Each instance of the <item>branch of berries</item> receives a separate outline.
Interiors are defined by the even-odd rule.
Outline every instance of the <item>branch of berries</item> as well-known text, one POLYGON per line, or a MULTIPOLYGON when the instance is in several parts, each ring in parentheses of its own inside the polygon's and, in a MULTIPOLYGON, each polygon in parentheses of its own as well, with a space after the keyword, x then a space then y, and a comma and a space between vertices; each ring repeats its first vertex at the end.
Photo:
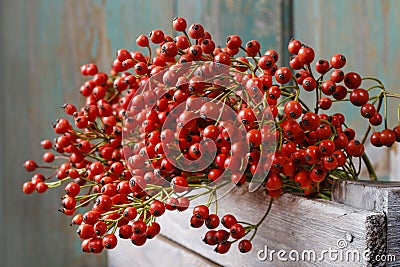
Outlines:
POLYGON ((387 120, 387 99, 400 97, 387 91, 381 81, 352 72, 345 73, 341 70, 347 62, 343 54, 335 54, 330 60, 320 59, 314 64, 314 50, 297 40, 289 41, 288 50, 293 56, 287 66, 278 67, 279 54, 271 49, 262 54, 258 40, 252 40, 243 45, 239 35, 228 36, 225 48, 216 48, 211 36, 199 23, 187 27, 186 19, 179 17, 173 20, 173 28, 182 34, 172 38, 160 30, 152 30, 148 37, 142 34, 136 38, 137 45, 148 49, 148 55, 124 49, 118 50, 110 73, 100 72, 94 63, 81 66, 81 74, 91 77, 80 87, 80 92, 86 99, 86 104, 79 109, 69 102, 62 107, 69 118, 59 118, 52 127, 58 136, 52 141, 46 139, 40 143, 46 151, 43 155, 44 166, 28 159, 23 165, 28 172, 43 169, 23 185, 23 192, 29 194, 35 191, 42 194, 49 188, 65 186, 61 212, 73 218, 71 223, 77 226, 77 234, 82 240, 82 251, 96 253, 117 247, 116 232, 123 239, 130 239, 134 245, 140 246, 157 235, 161 228, 157 220, 167 210, 185 211, 196 198, 209 196, 206 203, 194 207, 190 225, 196 229, 204 225, 209 229, 203 240, 206 244, 214 245, 217 253, 226 253, 234 243, 238 242, 238 249, 244 253, 250 251, 258 228, 267 217, 274 199, 286 192, 302 193, 310 197, 330 198, 331 186, 334 179, 357 179, 361 170, 352 162, 355 157, 363 160, 372 180, 377 178, 363 147, 369 135, 373 146, 388 146, 400 141, 400 125, 389 130, 387 120), (233 214, 218 215, 218 197, 247 182, 251 192, 263 185, 271 200, 262 219, 256 224, 237 220, 233 214), (356 132, 346 124, 344 114, 332 111, 338 101, 347 102, 360 108, 361 116, 370 122, 362 141, 355 140, 356 132), (307 92, 313 92, 315 106, 309 107, 304 100, 311 97, 307 92), (375 83, 365 90, 359 87, 367 80, 375 83), (221 223, 226 229, 216 229, 221 223), (209 213, 213 205, 215 213, 209 213), (377 129, 383 123, 383 130, 377 129))

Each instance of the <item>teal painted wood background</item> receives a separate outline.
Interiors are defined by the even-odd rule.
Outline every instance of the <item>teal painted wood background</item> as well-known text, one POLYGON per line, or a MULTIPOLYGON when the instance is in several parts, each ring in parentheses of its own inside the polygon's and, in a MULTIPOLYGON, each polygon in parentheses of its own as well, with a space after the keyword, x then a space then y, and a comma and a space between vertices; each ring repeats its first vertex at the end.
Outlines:
POLYGON ((245 41, 255 38, 260 40, 264 49, 272 48, 281 51, 282 46, 289 40, 289 36, 282 34, 282 22, 288 19, 282 8, 286 1, 262 0, 228 0, 224 1, 168 0, 164 1, 152 0, 81 0, 77 1, 47 0, 14 0, 0 2, 0 34, 1 40, 0 59, 0 123, 1 127, 0 150, 0 247, 0 266, 5 267, 73 266, 80 267, 106 265, 105 255, 87 255, 80 252, 80 242, 74 233, 76 228, 68 226, 70 219, 58 213, 60 190, 52 190, 41 196, 35 195, 26 196, 21 193, 21 184, 31 176, 23 170, 22 163, 29 158, 40 159, 43 152, 40 148, 40 141, 45 138, 54 138, 50 124, 63 115, 59 107, 66 102, 80 103, 79 88, 84 79, 79 72, 79 65, 94 61, 104 70, 109 68, 116 49, 123 47, 131 50, 135 48, 135 38, 140 33, 146 33, 155 28, 161 28, 172 35, 171 21, 175 15, 185 16, 190 23, 202 22, 219 43, 223 43, 228 34, 239 33, 245 41))
MULTIPOLYGON (((271 48, 282 51, 290 37, 292 21, 296 37, 316 48, 318 55, 328 57, 338 51, 345 53, 349 62, 349 69, 356 69, 366 75, 376 75, 382 78, 389 88, 399 89, 397 80, 400 69, 400 51, 398 30, 400 23, 400 1, 392 0, 349 1, 307 0, 199 0, 81 0, 77 1, 47 0, 0 1, 0 128, 0 238, 0 267, 27 266, 82 266, 105 266, 105 256, 86 255, 81 253, 79 242, 74 234, 75 228, 68 227, 69 218, 57 213, 59 206, 57 202, 61 191, 53 190, 42 196, 35 195, 25 196, 21 193, 21 184, 31 176, 22 169, 21 164, 27 159, 41 157, 40 140, 44 138, 53 138, 51 123, 62 114, 59 106, 67 101, 79 104, 81 100, 77 91, 83 80, 79 73, 79 65, 93 61, 97 62, 102 69, 107 69, 117 48, 135 49, 134 41, 137 34, 146 33, 155 28, 161 28, 172 35, 171 20, 175 15, 184 16, 191 22, 202 22, 218 42, 222 43, 228 34, 239 33, 244 40, 259 39, 263 45, 263 49, 271 48), (293 18, 289 8, 293 1, 293 18)), ((382 173, 387 173, 389 167, 384 157, 379 167, 382 173)))

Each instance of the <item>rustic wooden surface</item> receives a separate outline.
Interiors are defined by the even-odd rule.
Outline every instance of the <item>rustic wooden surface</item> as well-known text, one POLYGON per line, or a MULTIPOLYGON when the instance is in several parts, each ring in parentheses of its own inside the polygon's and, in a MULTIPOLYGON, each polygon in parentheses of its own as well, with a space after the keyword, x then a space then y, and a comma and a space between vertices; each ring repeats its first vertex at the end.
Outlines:
MULTIPOLYGON (((201 240, 207 230, 203 228, 195 230, 188 225, 192 210, 181 213, 169 213, 159 219, 162 226, 161 234, 202 257, 208 258, 223 266, 369 266, 362 256, 366 250, 370 253, 373 266, 381 266, 381 263, 373 262, 375 255, 386 255, 386 217, 384 211, 371 211, 329 201, 308 199, 298 196, 286 194, 273 203, 272 209, 266 220, 259 230, 253 244, 253 250, 247 255, 242 254, 233 246, 228 255, 220 255, 213 252, 213 248, 203 244, 201 240), (325 255, 325 261, 311 260, 297 261, 279 261, 276 254, 271 262, 269 256, 265 261, 259 260, 258 253, 267 246, 269 252, 283 250, 287 252, 295 250, 301 253, 306 250, 315 250, 317 260, 323 250, 334 250, 341 251, 338 242, 346 245, 341 252, 346 253, 350 251, 358 251, 361 256, 360 261, 354 262, 331 258, 325 255)), ((268 204, 268 199, 262 190, 254 193, 248 193, 245 186, 230 193, 219 201, 219 212, 221 216, 226 212, 237 214, 239 220, 249 221, 251 223, 256 223, 262 215, 268 204)), ((122 251, 126 251, 125 245, 131 248, 130 253, 124 253, 126 260, 130 262, 134 259, 138 262, 146 260, 148 256, 128 243, 121 244, 122 251)), ((109 261, 113 262, 113 258, 117 255, 113 251, 110 255, 109 261)), ((371 196, 367 201, 376 202, 371 196)), ((149 241, 149 247, 153 246, 149 241)), ((259 256, 264 257, 263 252, 259 256)))
MULTIPOLYGON (((387 182, 352 181, 351 181, 336 181, 332 195, 333 200, 356 208, 369 210, 379 212, 383 212, 385 215, 387 223, 387 253, 396 256, 397 259, 400 259, 400 248, 398 244, 400 244, 399 226, 400 224, 400 182, 395 182, 391 183, 387 182)), ((388 266, 400 266, 400 261, 399 261, 388 266)))

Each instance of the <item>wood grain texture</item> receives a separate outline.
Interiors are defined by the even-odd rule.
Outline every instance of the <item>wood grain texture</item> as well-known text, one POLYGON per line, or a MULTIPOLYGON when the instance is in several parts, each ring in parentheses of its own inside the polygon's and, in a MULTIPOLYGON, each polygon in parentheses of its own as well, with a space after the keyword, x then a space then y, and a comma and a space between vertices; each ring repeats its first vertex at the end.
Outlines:
MULTIPOLYGON (((387 254, 393 255, 398 259, 400 259, 400 238, 399 234, 400 230, 399 224, 400 220, 400 182, 380 182, 358 181, 335 181, 333 189, 334 188, 332 196, 333 200, 356 208, 369 210, 384 213, 387 221, 387 236, 386 240, 387 244, 387 254)), ((388 266, 400 266, 400 262, 399 261, 388 264, 388 266)))
MULTIPOLYGON (((220 255, 213 252, 213 248, 203 244, 201 240, 206 232, 206 228, 194 229, 189 226, 189 221, 191 214, 191 210, 180 213, 169 213, 159 219, 162 226, 161 234, 167 237, 191 250, 224 266, 368 266, 368 262, 361 255, 367 250, 371 256, 369 262, 374 264, 374 255, 386 255, 386 218, 383 212, 369 211, 329 201, 308 199, 295 195, 285 194, 273 204, 271 212, 264 223, 259 229, 256 237, 253 241, 253 249, 248 255, 242 255, 234 246, 227 255, 220 255), (305 253, 304 261, 294 261, 289 259, 288 254, 284 256, 288 261, 279 261, 276 251, 284 250, 288 253, 293 250, 299 251, 300 255, 309 251, 315 251, 316 258, 310 260, 305 253), (337 250, 338 255, 342 254, 341 258, 325 255, 324 261, 317 261, 323 250, 337 250), (360 261, 346 261, 346 254, 357 250, 360 256, 360 261), (347 246, 341 251, 338 246, 339 241, 347 246), (262 258, 266 257, 265 261, 258 259, 258 255, 262 258), (267 255, 259 250, 267 251, 267 255), (273 249, 276 254, 271 255, 273 249)), ((241 187, 219 200, 219 207, 218 214, 222 215, 228 212, 237 215, 238 220, 247 221, 255 224, 260 218, 269 201, 264 192, 260 190, 249 194, 246 187, 241 187)), ((131 248, 135 259, 147 256, 133 252, 136 248, 126 243, 131 248)), ((125 253, 126 260, 133 259, 125 253)), ((114 255, 110 254, 110 261, 114 255)))

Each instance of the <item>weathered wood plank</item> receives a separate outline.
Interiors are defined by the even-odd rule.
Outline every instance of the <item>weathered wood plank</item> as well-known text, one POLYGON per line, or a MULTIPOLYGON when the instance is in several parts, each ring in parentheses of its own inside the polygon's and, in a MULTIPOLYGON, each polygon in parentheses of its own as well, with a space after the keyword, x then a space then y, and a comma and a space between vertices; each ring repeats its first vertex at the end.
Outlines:
MULTIPOLYGON (((335 181, 334 188, 332 196, 333 200, 356 208, 369 210, 384 213, 387 221, 387 255, 393 255, 398 259, 400 259, 400 234, 399 236, 400 228, 400 182, 395 182, 391 183, 387 182, 354 181, 353 181, 335 181)), ((399 261, 388 264, 388 266, 400 266, 400 262, 399 261)))
MULTIPOLYGON (((368 211, 329 201, 308 199, 295 195, 285 194, 273 204, 271 212, 264 223, 259 229, 256 237, 253 241, 253 250, 247 255, 242 254, 233 246, 228 255, 220 255, 215 253, 212 247, 203 244, 201 240, 207 229, 194 229, 189 226, 189 221, 192 210, 181 213, 169 213, 160 218, 162 229, 161 234, 190 249, 224 266, 300 266, 322 266, 367 266, 368 260, 364 259, 363 254, 366 250, 371 256, 370 262, 373 262, 375 255, 386 255, 386 220, 383 212, 368 211), (298 251, 300 257, 304 254, 304 260, 290 260, 289 253, 294 250, 298 251), (287 261, 279 260, 277 253, 280 250, 285 250, 287 254, 283 256, 287 261), (337 256, 331 256, 323 254, 323 250, 336 251, 337 256), (361 257, 353 259, 351 253, 355 253, 361 257), (315 259, 309 257, 308 253, 315 253, 315 259), (323 261, 317 258, 324 257, 323 261), (348 261, 346 257, 350 257, 348 261)), ((219 205, 218 214, 231 213, 237 215, 238 219, 255 223, 259 220, 267 206, 268 200, 264 192, 260 190, 253 193, 248 193, 246 188, 242 187, 230 193, 218 201, 219 205)), ((110 262, 114 256, 110 254, 110 262)), ((131 258, 126 254, 127 261, 131 258)), ((296 253, 291 255, 296 258, 296 253)))
MULTIPOLYGON (((351 242, 346 241, 350 248, 363 252, 368 247, 375 253, 375 249, 384 250, 384 241, 381 237, 374 241, 374 248, 367 245, 369 222, 383 231, 384 225, 384 217, 382 213, 368 212, 352 208, 336 203, 319 200, 311 200, 292 195, 285 195, 275 202, 267 220, 259 230, 253 245, 253 250, 249 255, 243 256, 234 248, 229 255, 215 255, 212 249, 199 242, 200 236, 204 234, 204 230, 192 230, 188 224, 190 211, 186 218, 180 214, 172 214, 168 217, 162 218, 161 222, 168 226, 164 228, 163 234, 184 245, 193 247, 203 255, 212 258, 217 262, 226 266, 255 266, 268 264, 272 266, 284 264, 290 266, 297 266, 298 262, 280 262, 275 254, 274 261, 267 259, 266 263, 257 259, 257 253, 267 246, 271 252, 272 248, 277 251, 282 249, 287 251, 296 250, 301 254, 303 250, 315 250, 317 254, 323 250, 338 249, 337 244, 338 240, 346 240, 346 236, 352 236, 351 242), (174 235, 180 229, 187 231, 186 235, 174 235)), ((260 191, 254 194, 249 193, 243 188, 234 193, 231 193, 219 201, 220 213, 229 212, 235 214, 241 219, 250 220, 255 224, 262 214, 262 206, 266 207, 267 199, 264 193, 260 191)), ((344 262, 332 261, 327 257, 324 266, 342 266, 344 262)), ((305 261, 303 266, 318 266, 318 263, 311 261, 305 261)), ((359 262, 353 266, 360 266, 359 262)))

